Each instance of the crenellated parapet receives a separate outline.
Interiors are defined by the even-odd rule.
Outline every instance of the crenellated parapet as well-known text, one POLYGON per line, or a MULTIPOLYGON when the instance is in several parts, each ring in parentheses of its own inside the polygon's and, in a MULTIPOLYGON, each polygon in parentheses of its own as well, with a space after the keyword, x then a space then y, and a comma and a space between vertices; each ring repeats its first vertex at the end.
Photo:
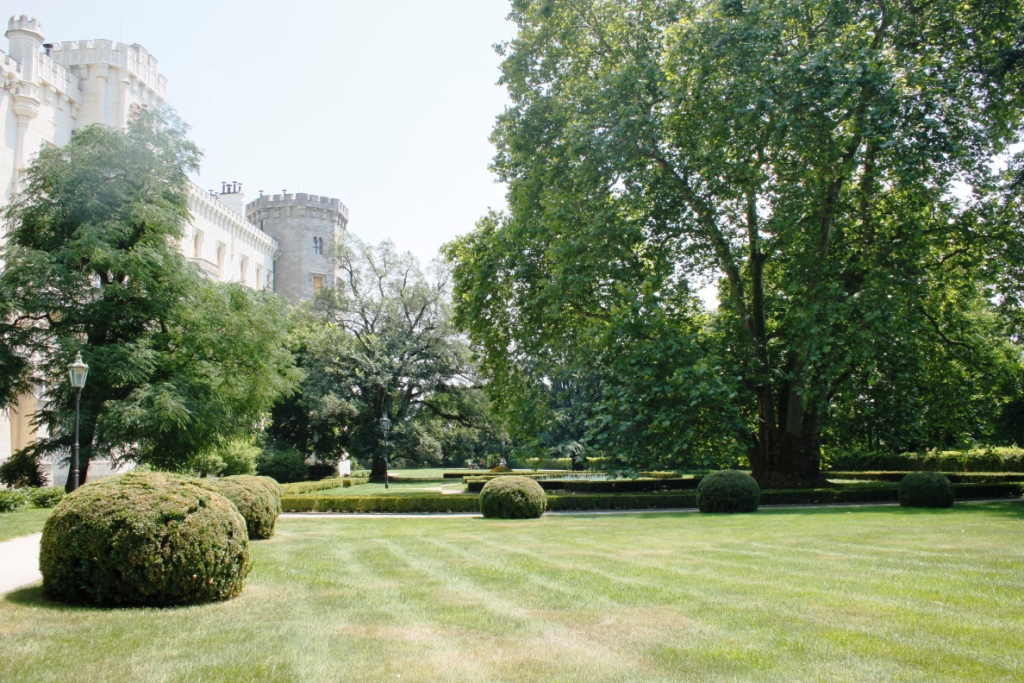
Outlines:
POLYGON ((294 216, 319 221, 328 221, 338 229, 345 230, 349 219, 349 210, 339 199, 303 193, 264 195, 247 204, 245 212, 250 222, 258 226, 261 219, 290 217, 294 216))
POLYGON ((123 74, 122 80, 129 84, 133 94, 154 104, 162 104, 167 99, 167 79, 159 73, 157 59, 148 53, 145 48, 137 44, 128 45, 105 39, 96 40, 64 41, 50 51, 50 57, 64 68, 73 71, 77 69, 99 68, 114 69, 116 74, 123 74))

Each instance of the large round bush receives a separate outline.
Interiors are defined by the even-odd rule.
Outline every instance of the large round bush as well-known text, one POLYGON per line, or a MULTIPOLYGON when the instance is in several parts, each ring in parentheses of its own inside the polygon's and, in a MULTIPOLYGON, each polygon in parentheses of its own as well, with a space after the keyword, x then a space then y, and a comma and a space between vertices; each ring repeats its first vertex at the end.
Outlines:
POLYGON ((481 511, 484 517, 512 519, 539 518, 547 507, 546 495, 542 487, 533 479, 519 476, 503 476, 492 479, 485 484, 479 496, 481 511))
POLYGON ((63 499, 46 522, 41 542, 40 563, 45 594, 53 599, 67 602, 111 606, 168 606, 228 599, 241 591, 250 568, 249 550, 245 521, 228 498, 195 484, 193 479, 169 474, 134 472, 86 485, 63 499))
POLYGON ((756 481, 749 474, 734 470, 725 470, 712 473, 704 477, 698 485, 696 496, 698 509, 702 512, 717 513, 734 513, 753 512, 757 510, 760 496, 760 489, 756 481))
POLYGON ((954 501, 954 489, 947 477, 940 473, 929 471, 920 471, 908 474, 901 481, 898 494, 901 506, 908 507, 918 507, 947 508, 952 506, 954 501))
POLYGON ((276 519, 279 513, 279 502, 274 492, 259 477, 248 475, 237 475, 223 478, 198 480, 197 484, 221 494, 233 503, 245 520, 249 539, 253 540, 264 539, 272 537, 275 529, 276 519))

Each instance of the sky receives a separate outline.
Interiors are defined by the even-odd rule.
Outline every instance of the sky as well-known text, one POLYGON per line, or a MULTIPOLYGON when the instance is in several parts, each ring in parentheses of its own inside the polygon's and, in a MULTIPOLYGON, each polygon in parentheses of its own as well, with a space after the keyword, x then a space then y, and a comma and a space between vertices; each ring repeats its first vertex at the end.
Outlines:
POLYGON ((41 21, 46 42, 103 38, 142 45, 159 60, 160 71, 168 80, 168 101, 192 128, 191 137, 205 153, 198 184, 219 191, 222 181, 241 181, 247 200, 264 193, 302 192, 339 198, 350 210, 350 232, 371 243, 389 239, 427 264, 442 244, 469 230, 489 208, 504 208, 504 189, 487 169, 494 152, 488 138, 495 120, 509 100, 498 84, 500 59, 492 45, 514 37, 514 27, 507 19, 509 0, 356 0, 269 2, 264 0, 155 3, 148 2, 23 0, 6 4, 6 15, 27 14, 41 21))

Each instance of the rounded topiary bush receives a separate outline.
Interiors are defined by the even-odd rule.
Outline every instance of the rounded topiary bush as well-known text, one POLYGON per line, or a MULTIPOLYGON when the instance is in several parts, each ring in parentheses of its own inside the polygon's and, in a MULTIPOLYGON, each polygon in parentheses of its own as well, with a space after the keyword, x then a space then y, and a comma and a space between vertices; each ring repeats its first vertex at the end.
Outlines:
POLYGON ((952 506, 954 501, 954 488, 946 476, 937 472, 927 471, 920 471, 908 474, 901 480, 898 493, 901 506, 908 507, 920 507, 947 508, 952 506))
POLYGON ((113 606, 168 606, 228 599, 241 591, 250 568, 249 549, 245 521, 231 502, 222 495, 195 484, 193 479, 164 473, 133 472, 83 486, 58 504, 44 526, 39 559, 45 594, 52 599, 74 603, 113 606))
POLYGON ((249 540, 266 539, 272 537, 275 531, 276 519, 280 512, 280 499, 262 478, 249 475, 238 475, 216 479, 203 479, 199 485, 215 490, 233 503, 245 520, 248 533, 249 540))
POLYGON ((503 476, 492 479, 485 484, 479 496, 481 513, 484 517, 495 518, 514 519, 539 518, 546 509, 547 503, 546 495, 542 487, 532 479, 520 476, 503 476))
POLYGON ((725 470, 712 473, 702 478, 697 488, 696 496, 698 509, 702 512, 717 513, 715 512, 734 513, 753 512, 757 510, 760 496, 760 489, 756 481, 747 473, 734 470, 725 470))

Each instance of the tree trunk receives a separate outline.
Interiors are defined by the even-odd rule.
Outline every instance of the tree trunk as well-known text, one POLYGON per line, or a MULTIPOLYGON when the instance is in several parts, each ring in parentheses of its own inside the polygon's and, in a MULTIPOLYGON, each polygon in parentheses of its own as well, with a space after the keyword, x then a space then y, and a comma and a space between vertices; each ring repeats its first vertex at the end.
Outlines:
POLYGON ((798 392, 787 384, 781 394, 776 411, 771 390, 763 387, 758 393, 758 413, 760 428, 748 451, 753 476, 762 489, 797 488, 819 487, 828 484, 820 470, 821 449, 820 436, 820 421, 816 413, 799 411, 803 403, 798 392))
POLYGON ((372 460, 370 476, 369 478, 371 482, 384 482, 387 469, 385 460, 383 455, 375 455, 372 460))

